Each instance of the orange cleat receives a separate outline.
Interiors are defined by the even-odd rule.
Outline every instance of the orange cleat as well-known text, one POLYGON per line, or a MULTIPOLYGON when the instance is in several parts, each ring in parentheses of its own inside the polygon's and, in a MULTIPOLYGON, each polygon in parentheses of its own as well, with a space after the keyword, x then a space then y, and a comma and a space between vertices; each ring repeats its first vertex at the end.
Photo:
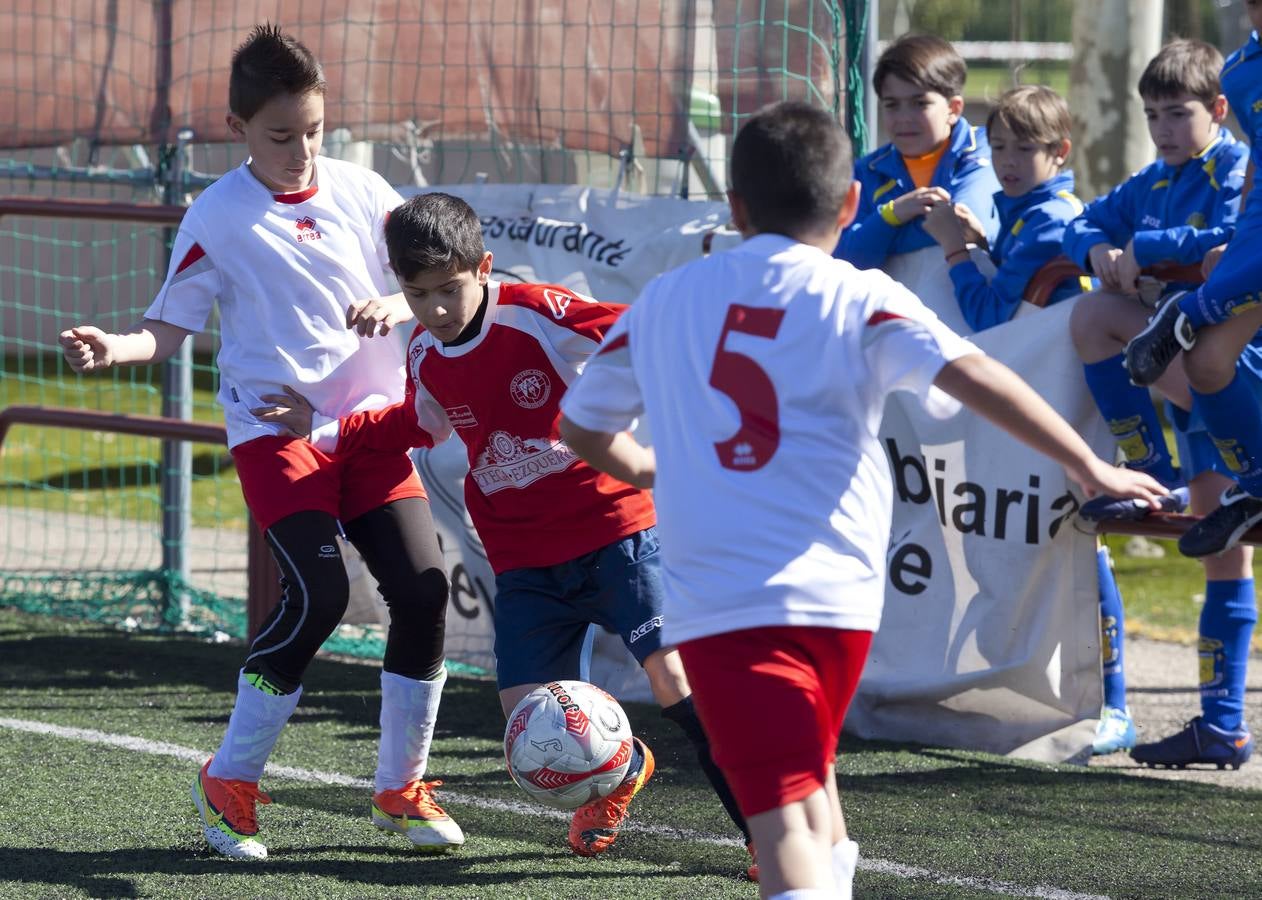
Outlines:
POLYGON ((208 774, 210 759, 206 761, 192 787, 192 799, 202 819, 204 837, 211 848, 221 855, 235 859, 264 859, 267 855, 267 849, 257 838, 256 802, 268 804, 272 798, 259 790, 258 783, 216 778, 208 774))
POLYGON ((372 805, 372 823, 383 830, 405 835, 418 849, 430 851, 443 851, 461 846, 465 842, 461 827, 434 801, 432 790, 443 783, 439 780, 428 782, 417 780, 408 783, 402 789, 382 791, 374 795, 372 805))
POLYGON ((759 868, 757 860, 756 850, 752 842, 747 843, 746 848, 751 858, 751 862, 746 871, 746 875, 749 880, 756 883, 759 881, 759 868))
POLYGON ((626 780, 607 796, 590 802, 580 807, 575 811, 569 830, 568 842, 573 852, 581 856, 595 856, 608 850, 615 842, 619 832, 627 817, 630 802, 652 776, 654 771, 654 758, 648 747, 638 738, 634 738, 644 758, 640 772, 633 778, 626 780))

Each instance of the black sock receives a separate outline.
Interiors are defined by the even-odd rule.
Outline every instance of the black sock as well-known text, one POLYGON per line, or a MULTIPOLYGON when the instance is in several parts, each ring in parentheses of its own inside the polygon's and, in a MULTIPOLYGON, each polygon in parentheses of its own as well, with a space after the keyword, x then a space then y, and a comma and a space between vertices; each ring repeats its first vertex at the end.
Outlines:
POLYGON ((633 780, 638 776, 644 765, 645 761, 645 757, 642 751, 638 740, 632 739, 632 753, 628 769, 623 779, 622 784, 633 780))
POLYGON ((693 745, 700 766, 729 816, 744 836, 746 843, 750 842, 750 835, 744 818, 725 778, 711 756, 709 741, 697 716, 691 695, 673 705, 662 709, 662 716, 678 725, 693 745))

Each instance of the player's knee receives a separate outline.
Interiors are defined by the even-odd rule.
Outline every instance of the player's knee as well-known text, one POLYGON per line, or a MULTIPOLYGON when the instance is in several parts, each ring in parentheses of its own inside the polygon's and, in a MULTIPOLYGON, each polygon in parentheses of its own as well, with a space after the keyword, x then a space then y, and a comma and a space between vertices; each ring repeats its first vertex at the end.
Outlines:
POLYGON ((306 583, 308 628, 326 634, 331 634, 341 621, 347 609, 349 600, 349 582, 344 567, 331 567, 317 579, 313 579, 306 583))
POLYGON ((397 572, 386 577, 378 586, 382 596, 393 617, 403 613, 429 618, 444 613, 449 595, 450 583, 446 573, 440 568, 432 567, 419 571, 397 572))
POLYGON ((1184 354, 1183 364, 1188 382, 1192 389, 1200 393, 1213 393, 1223 389, 1234 378, 1236 355, 1226 355, 1213 339, 1212 335, 1206 335, 1184 354))

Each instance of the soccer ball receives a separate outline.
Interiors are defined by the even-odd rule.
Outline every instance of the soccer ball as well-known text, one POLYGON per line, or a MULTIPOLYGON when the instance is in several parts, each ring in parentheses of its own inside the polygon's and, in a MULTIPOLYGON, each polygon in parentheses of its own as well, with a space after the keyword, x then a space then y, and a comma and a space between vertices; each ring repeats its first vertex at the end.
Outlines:
POLYGON ((530 797, 545 805, 561 809, 573 809, 612 792, 624 779, 632 757, 632 734, 625 712, 614 698, 596 686, 582 681, 554 681, 536 688, 516 705, 509 717, 504 739, 505 759, 512 778, 530 797))

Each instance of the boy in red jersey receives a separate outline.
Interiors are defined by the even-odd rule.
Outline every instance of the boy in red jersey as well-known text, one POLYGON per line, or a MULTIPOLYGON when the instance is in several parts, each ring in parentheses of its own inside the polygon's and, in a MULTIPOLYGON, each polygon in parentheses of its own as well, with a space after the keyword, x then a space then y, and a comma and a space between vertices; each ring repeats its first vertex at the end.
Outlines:
POLYGON ((733 220, 746 239, 741 245, 657 277, 615 325, 564 400, 560 433, 574 450, 598 468, 640 488, 654 487, 663 535, 667 638, 678 643, 700 714, 758 848, 764 898, 850 898, 859 847, 848 838, 836 792, 836 741, 881 614, 892 507, 891 471, 877 437, 886 398, 893 390, 915 391, 931 414, 950 414, 961 402, 1062 464, 1088 495, 1116 490, 1154 502, 1165 492, 1153 478, 1107 465, 1023 380, 944 327, 912 294, 878 270, 861 271, 829 254, 857 207, 858 188, 850 182, 850 142, 830 113, 793 101, 760 110, 742 128, 733 146, 729 197, 733 220), (642 412, 650 418, 655 448, 639 446, 624 429, 642 412), (757 728, 776 740, 750 740, 749 710, 757 710, 757 728))
POLYGON ((407 454, 370 451, 331 458, 252 413, 262 397, 296 384, 334 414, 375 407, 400 397, 403 357, 398 342, 374 340, 371 336, 411 317, 387 270, 382 225, 401 198, 379 175, 358 166, 318 156, 323 135, 325 82, 321 66, 303 44, 271 25, 256 27, 234 55, 229 85, 229 127, 249 147, 250 159, 205 190, 187 211, 176 237, 166 282, 140 322, 124 334, 112 334, 90 325, 77 325, 59 335, 65 358, 76 372, 160 362, 172 356, 189 334, 202 330, 217 303, 223 340, 218 356, 228 440, 246 501, 281 570, 284 594, 254 639, 239 675, 236 700, 223 741, 191 789, 206 840, 216 852, 232 858, 262 859, 268 852, 257 836, 256 803, 271 801, 257 786, 268 757, 298 702, 304 670, 346 611, 350 586, 336 538, 341 530, 357 548, 378 581, 391 618, 382 670, 381 736, 371 816, 377 827, 402 834, 421 849, 442 850, 463 844, 461 829, 437 804, 423 779, 446 671, 443 647, 448 586, 425 492, 407 454))
MULTIPOLYGON (((555 285, 511 284, 491 281, 492 254, 485 249, 478 215, 463 200, 444 193, 416 196, 392 212, 385 230, 391 265, 420 324, 409 343, 407 399, 392 407, 340 417, 323 415, 292 394, 273 398, 279 404, 259 415, 282 423, 330 454, 435 444, 457 433, 467 448, 470 471, 465 480, 465 503, 496 574, 495 649, 501 704, 505 714, 542 682, 579 678, 579 656, 586 629, 594 622, 618 633, 647 674, 656 701, 693 743, 700 763, 734 821, 744 832, 744 823, 723 778, 712 761, 677 651, 661 643, 661 582, 655 510, 649 493, 626 485, 585 465, 557 434, 560 400, 625 306, 598 302, 555 285)), ((654 760, 647 746, 637 738, 631 767, 620 789, 575 811, 568 842, 575 853, 590 857, 611 847, 626 817, 628 804, 653 773, 654 760)))

